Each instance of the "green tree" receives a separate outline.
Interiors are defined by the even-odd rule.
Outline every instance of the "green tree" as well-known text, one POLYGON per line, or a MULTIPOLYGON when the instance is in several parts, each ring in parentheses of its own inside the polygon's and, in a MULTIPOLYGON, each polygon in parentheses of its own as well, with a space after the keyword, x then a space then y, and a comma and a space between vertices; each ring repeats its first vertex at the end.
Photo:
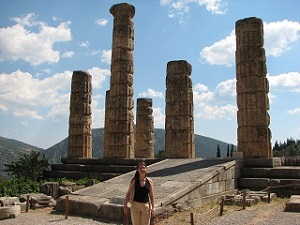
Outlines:
POLYGON ((45 155, 40 156, 40 152, 37 152, 32 150, 29 154, 22 154, 18 161, 12 162, 9 164, 5 164, 6 169, 3 170, 10 173, 11 173, 13 177, 18 178, 27 178, 34 181, 38 180, 38 178, 42 177, 43 173, 44 170, 48 168, 50 164, 45 156, 45 155))
POLYGON ((219 143, 217 146, 217 158, 220 158, 221 157, 221 153, 219 143))
POLYGON ((227 157, 231 156, 230 155, 230 149, 228 144, 227 146, 227 157))
POLYGON ((234 149, 234 145, 232 144, 231 143, 230 156, 232 157, 234 149))

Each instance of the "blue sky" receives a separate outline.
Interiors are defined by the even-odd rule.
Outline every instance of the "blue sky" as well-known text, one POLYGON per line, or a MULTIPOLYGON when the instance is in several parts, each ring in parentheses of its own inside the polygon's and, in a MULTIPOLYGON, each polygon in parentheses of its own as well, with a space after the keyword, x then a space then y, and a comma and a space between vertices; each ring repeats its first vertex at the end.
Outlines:
MULTIPOLYGON (((290 138, 300 139, 300 12, 300 1, 292 0, 129 0, 125 2, 135 5, 136 13, 133 19, 135 25, 134 74, 134 99, 144 97, 153 98, 154 122, 156 128, 164 128, 166 65, 171 60, 187 60, 192 66, 191 78, 193 83, 195 133, 230 143, 237 144, 237 136, 235 74, 235 21, 250 17, 258 17, 264 21, 265 45, 268 76, 270 87, 270 108, 272 143, 290 138)), ((50 147, 68 136, 69 98, 72 72, 76 70, 86 70, 92 75, 93 95, 92 107, 93 119, 93 128, 103 127, 104 117, 105 92, 109 87, 113 18, 109 11, 111 6, 125 1, 111 0, 31 0, 26 1, 16 0, 0 0, 0 136, 25 142, 43 148, 50 147)))

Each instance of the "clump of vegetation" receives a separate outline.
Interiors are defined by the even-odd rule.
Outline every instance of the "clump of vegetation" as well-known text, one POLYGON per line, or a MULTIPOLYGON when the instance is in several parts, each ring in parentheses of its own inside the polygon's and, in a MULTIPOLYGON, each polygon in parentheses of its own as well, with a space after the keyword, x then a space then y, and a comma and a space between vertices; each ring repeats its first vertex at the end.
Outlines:
POLYGON ((279 143, 276 141, 273 148, 274 157, 283 157, 296 156, 300 156, 300 140, 296 140, 292 138, 288 139, 286 140, 288 141, 281 143, 283 142, 279 142, 279 143))
POLYGON ((19 160, 12 162, 9 164, 5 164, 6 169, 3 170, 9 173, 10 173, 13 178, 19 178, 28 179, 34 181, 36 181, 42 177, 43 173, 43 171, 47 169, 50 165, 45 155, 40 156, 40 152, 32 151, 28 154, 24 154, 20 156, 19 160))
MULTIPOLYGON (((48 169, 50 164, 47 159, 43 154, 41 157, 40 152, 32 151, 28 154, 22 154, 18 160, 9 164, 5 164, 6 168, 4 171, 9 172, 12 178, 0 177, 0 197, 9 196, 18 196, 22 194, 33 193, 38 193, 40 190, 40 185, 46 182, 59 182, 60 184, 64 182, 72 182, 78 185, 85 185, 89 179, 88 178, 84 178, 76 180, 72 180, 64 178, 58 178, 56 179, 52 178, 47 180, 43 179, 43 171, 48 169)), ((97 184, 101 181, 95 180, 97 184)))

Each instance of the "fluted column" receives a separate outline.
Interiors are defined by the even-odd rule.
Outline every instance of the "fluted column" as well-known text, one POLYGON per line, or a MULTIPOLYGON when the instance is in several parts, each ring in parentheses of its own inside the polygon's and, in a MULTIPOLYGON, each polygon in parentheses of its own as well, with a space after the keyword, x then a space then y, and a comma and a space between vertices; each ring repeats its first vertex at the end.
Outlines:
POLYGON ((135 153, 135 157, 138 158, 154 158, 154 127, 153 116, 152 99, 148 98, 138 98, 137 100, 137 104, 136 131, 136 136, 135 153))
POLYGON ((166 89, 166 105, 165 132, 165 146, 166 156, 169 158, 195 158, 194 130, 193 103, 193 97, 192 82, 190 78, 192 67, 187 61, 181 60, 179 61, 172 61, 168 62, 167 66, 166 89))
POLYGON ((92 121, 91 111, 92 93, 92 86, 91 82, 92 78, 90 74, 86 72, 82 71, 74 71, 72 76, 71 87, 70 104, 69 127, 68 147, 68 151, 67 158, 92 158, 92 131, 91 127, 92 121))
POLYGON ((237 116, 238 128, 237 132, 238 150, 239 151, 243 152, 245 158, 264 158, 272 157, 271 138, 271 132, 269 128, 270 122, 270 117, 268 113, 269 107, 269 98, 268 100, 269 84, 266 76, 267 74, 265 51, 263 47, 264 42, 263 31, 263 23, 261 19, 253 17, 237 21, 235 29, 236 33, 236 77, 237 105, 238 109, 237 116))
POLYGON ((134 70, 133 61, 134 39, 134 24, 132 20, 135 13, 135 8, 131 5, 124 3, 121 4, 118 4, 111 7, 110 11, 114 18, 113 29, 112 57, 111 68, 111 75, 109 97, 109 104, 106 104, 106 110, 108 110, 110 114, 109 121, 109 125, 105 122, 106 125, 105 130, 105 138, 106 138, 103 158, 134 158, 134 118, 132 110, 134 106, 133 98, 133 76, 134 70))

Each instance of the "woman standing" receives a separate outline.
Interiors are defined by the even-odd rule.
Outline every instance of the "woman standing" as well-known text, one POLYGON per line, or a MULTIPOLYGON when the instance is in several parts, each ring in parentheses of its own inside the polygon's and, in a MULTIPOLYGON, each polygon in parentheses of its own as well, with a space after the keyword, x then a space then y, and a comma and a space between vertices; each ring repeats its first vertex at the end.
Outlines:
POLYGON ((133 225, 149 225, 151 216, 155 216, 155 201, 154 194, 153 181, 147 177, 147 164, 141 161, 138 165, 135 175, 131 181, 126 196, 124 204, 124 214, 128 214, 129 210, 128 203, 131 192, 134 191, 134 195, 130 210, 131 214, 131 220, 133 225))

